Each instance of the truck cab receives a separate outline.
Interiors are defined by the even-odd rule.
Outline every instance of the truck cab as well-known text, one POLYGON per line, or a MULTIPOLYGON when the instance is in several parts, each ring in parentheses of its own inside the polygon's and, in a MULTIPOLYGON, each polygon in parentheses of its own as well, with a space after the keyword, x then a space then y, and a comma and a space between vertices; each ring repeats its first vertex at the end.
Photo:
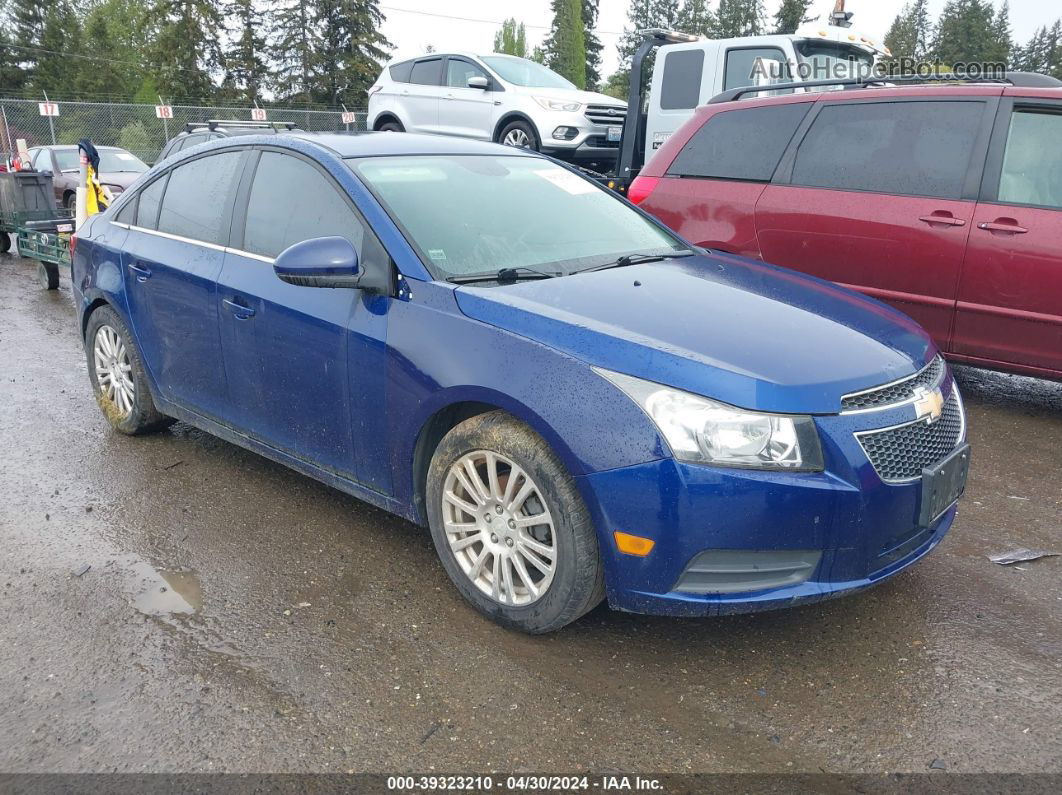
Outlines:
MULTIPOLYGON (((648 97, 643 157, 646 162, 677 128, 693 115, 695 109, 723 91, 753 85, 775 86, 789 82, 841 79, 869 74, 879 56, 891 54, 882 44, 845 27, 811 22, 792 35, 772 35, 725 39, 688 41, 661 45, 656 56, 648 97)), ((771 94, 786 93, 776 87, 771 94)), ((794 89, 800 92, 816 89, 794 89)))

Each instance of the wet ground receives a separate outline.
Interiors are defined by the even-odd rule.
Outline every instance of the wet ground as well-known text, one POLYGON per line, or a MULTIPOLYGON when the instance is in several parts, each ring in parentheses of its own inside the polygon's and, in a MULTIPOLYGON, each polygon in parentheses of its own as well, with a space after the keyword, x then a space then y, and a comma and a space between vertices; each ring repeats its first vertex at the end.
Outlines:
POLYGON ((112 434, 91 397, 66 275, 58 294, 38 289, 30 263, 3 255, 0 271, 0 771, 566 771, 620 769, 659 772, 794 771, 1062 771, 1062 557, 1003 568, 986 557, 1018 546, 1062 550, 1062 384, 962 370, 975 457, 966 500, 953 531, 927 560, 868 593, 824 604, 770 614, 695 621, 639 617, 598 609, 560 633, 533 639, 502 630, 468 609, 448 582, 424 531, 252 454, 180 424, 158 436, 132 439, 112 434))

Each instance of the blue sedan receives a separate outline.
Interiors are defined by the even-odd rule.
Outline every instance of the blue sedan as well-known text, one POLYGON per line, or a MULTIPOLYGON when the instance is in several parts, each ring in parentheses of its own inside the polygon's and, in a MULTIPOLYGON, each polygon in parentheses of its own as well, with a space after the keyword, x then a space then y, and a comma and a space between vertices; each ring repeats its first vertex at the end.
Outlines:
POLYGON ((881 304, 818 280, 739 257, 697 249, 630 204, 566 167, 528 151, 456 139, 388 133, 360 136, 306 135, 229 138, 194 147, 160 163, 79 232, 71 270, 92 387, 105 416, 117 431, 135 436, 181 420, 429 528, 445 571, 472 606, 504 625, 533 633, 555 631, 606 599, 617 610, 690 616, 761 610, 814 601, 871 586, 918 560, 938 544, 953 521, 969 460, 963 405, 951 374, 926 334, 909 318, 881 304))

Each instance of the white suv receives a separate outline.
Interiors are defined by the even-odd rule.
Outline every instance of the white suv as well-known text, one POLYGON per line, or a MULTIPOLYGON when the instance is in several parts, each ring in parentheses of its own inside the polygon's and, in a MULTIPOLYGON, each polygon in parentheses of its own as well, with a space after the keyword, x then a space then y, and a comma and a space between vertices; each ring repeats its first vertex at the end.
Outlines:
POLYGON ((465 53, 433 54, 391 62, 369 90, 368 129, 455 135, 530 148, 570 160, 610 164, 616 160, 627 105, 609 96, 580 90, 558 74, 531 60, 500 54, 478 56, 465 53))

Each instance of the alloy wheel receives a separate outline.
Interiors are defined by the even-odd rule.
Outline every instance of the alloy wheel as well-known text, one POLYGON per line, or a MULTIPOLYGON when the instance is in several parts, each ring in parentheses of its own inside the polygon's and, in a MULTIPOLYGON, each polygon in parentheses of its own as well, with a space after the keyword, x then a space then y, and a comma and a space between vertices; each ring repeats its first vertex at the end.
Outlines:
POLYGON ((511 460, 491 451, 478 450, 463 455, 450 467, 444 483, 442 499, 443 524, 448 544, 460 568, 478 589, 498 603, 513 606, 533 604, 545 594, 554 578, 558 554, 554 522, 540 489, 526 472, 511 460))
POLYGON ((135 394, 135 387, 132 376, 132 364, 126 347, 117 331, 109 325, 101 325, 96 333, 93 346, 94 363, 97 381, 103 395, 112 403, 123 418, 129 415, 133 409, 135 394))
POLYGON ((527 148, 531 145, 529 137, 525 131, 518 128, 516 128, 509 131, 504 137, 502 143, 505 145, 521 148, 527 148))

